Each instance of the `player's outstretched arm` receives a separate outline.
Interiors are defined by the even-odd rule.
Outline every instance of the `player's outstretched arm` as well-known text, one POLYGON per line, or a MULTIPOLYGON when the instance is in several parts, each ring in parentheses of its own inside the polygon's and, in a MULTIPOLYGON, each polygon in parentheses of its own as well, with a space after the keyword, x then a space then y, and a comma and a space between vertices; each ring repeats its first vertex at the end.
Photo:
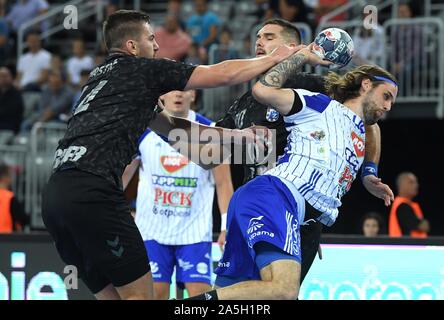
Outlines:
POLYGON ((260 58, 230 60, 221 62, 213 65, 201 65, 196 67, 187 83, 184 90, 208 88, 222 86, 233 85, 251 80, 275 65, 288 58, 300 49, 300 47, 292 47, 284 45, 281 45, 268 55, 260 58))
POLYGON ((365 158, 363 167, 362 168, 362 182, 367 191, 376 197, 382 199, 387 207, 394 200, 394 196, 393 192, 388 185, 384 184, 381 179, 377 175, 377 167, 379 163, 381 152, 381 133, 378 124, 366 126, 365 158))
POLYGON ((258 126, 242 130, 206 126, 183 118, 179 118, 168 115, 165 111, 161 111, 154 120, 152 120, 149 126, 153 131, 162 136, 167 138, 169 143, 180 153, 205 169, 210 169, 215 167, 220 164, 231 155, 228 148, 224 147, 233 144, 242 145, 248 143, 256 143, 259 148, 265 148, 267 141, 256 135, 258 128, 268 132, 266 128, 258 126))
POLYGON ((365 128, 366 131, 365 136, 365 156, 364 161, 366 162, 370 161, 378 165, 380 160, 381 150, 381 135, 380 128, 378 124, 374 124, 372 125, 366 125, 365 128))

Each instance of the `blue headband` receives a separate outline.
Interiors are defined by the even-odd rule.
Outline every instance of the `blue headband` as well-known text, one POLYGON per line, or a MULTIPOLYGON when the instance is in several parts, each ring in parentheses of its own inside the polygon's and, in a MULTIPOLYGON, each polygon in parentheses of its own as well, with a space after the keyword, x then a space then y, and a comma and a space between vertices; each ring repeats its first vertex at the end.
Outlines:
POLYGON ((396 87, 398 87, 397 83, 396 83, 390 79, 386 78, 387 77, 377 76, 373 76, 375 79, 387 82, 392 84, 396 87))

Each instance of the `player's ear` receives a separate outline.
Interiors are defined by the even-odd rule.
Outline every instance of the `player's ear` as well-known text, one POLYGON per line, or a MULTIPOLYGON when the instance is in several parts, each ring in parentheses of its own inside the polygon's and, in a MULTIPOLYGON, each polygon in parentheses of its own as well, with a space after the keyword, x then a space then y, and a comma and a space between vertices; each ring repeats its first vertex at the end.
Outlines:
POLYGON ((136 55, 138 50, 137 49, 137 43, 133 40, 127 40, 125 44, 126 46, 127 52, 128 50, 131 54, 136 55))
POLYGON ((361 88, 366 92, 370 90, 371 90, 372 87, 372 83, 370 79, 366 78, 361 81, 361 88))

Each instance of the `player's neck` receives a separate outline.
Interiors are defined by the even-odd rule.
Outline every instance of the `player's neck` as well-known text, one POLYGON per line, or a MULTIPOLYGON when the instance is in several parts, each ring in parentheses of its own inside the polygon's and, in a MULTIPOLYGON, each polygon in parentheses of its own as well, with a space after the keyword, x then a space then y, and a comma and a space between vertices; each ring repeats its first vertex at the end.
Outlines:
POLYGON ((169 112, 172 116, 182 118, 188 118, 189 114, 189 110, 185 110, 187 111, 177 112, 169 112))
POLYGON ((364 118, 363 105, 362 103, 363 97, 360 96, 360 97, 355 98, 346 100, 343 104, 344 105, 359 116, 362 120, 366 120, 364 118))
POLYGON ((398 196, 404 198, 411 200, 415 197, 411 195, 412 194, 401 192, 399 192, 398 196))

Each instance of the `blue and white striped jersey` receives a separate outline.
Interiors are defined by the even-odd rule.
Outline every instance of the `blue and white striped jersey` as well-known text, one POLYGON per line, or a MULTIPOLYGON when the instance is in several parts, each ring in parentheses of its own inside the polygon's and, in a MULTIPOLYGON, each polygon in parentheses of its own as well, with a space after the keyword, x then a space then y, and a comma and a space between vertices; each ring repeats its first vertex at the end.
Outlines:
MULTIPOLYGON (((141 162, 136 209, 136 223, 142 236, 143 240, 155 240, 159 243, 167 245, 184 245, 207 241, 212 241, 212 214, 214 190, 215 186, 212 171, 203 169, 178 152, 154 132, 147 130, 139 140, 139 150, 141 162)), ((210 120, 190 110, 188 119, 206 125, 214 125, 210 120)))
POLYGON ((299 192, 311 206, 323 213, 317 220, 330 227, 336 220, 338 213, 338 208, 341 204, 341 198, 349 189, 363 161, 365 152, 365 125, 358 115, 342 104, 323 94, 297 89, 294 93, 299 95, 302 102, 302 108, 300 112, 284 118, 286 128, 289 132, 287 144, 284 155, 280 158, 276 167, 266 173, 280 178, 290 189, 294 193, 299 192))

